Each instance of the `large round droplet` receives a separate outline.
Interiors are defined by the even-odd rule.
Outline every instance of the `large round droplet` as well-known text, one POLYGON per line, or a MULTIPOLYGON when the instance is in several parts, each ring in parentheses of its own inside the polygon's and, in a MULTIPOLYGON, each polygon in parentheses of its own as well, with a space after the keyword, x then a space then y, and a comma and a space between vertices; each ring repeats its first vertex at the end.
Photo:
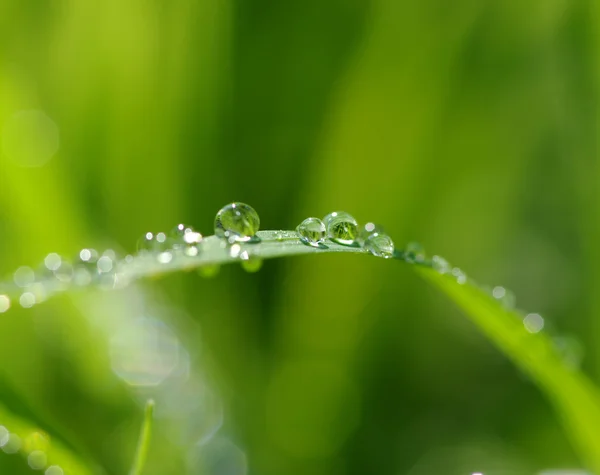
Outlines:
POLYGON ((219 237, 227 239, 230 243, 236 242, 242 242, 251 240, 259 229, 260 221, 258 214, 251 206, 243 203, 236 202, 227 205, 218 212, 215 218, 215 235, 219 237))
POLYGON ((355 243, 359 235, 357 222, 353 216, 346 212, 340 211, 328 214, 323 220, 324 224, 325 224, 327 237, 332 240, 341 244, 347 245, 351 245, 355 243))
POLYGON ((378 257, 386 258, 392 258, 394 253, 395 248, 392 238, 386 234, 380 233, 373 233, 365 240, 364 244, 364 248, 366 249, 374 255, 378 257))
POLYGON ((297 231, 300 235, 301 241, 309 245, 317 247, 325 240, 326 234, 326 228, 324 223, 320 219, 313 217, 309 217, 300 223, 297 227, 297 231))

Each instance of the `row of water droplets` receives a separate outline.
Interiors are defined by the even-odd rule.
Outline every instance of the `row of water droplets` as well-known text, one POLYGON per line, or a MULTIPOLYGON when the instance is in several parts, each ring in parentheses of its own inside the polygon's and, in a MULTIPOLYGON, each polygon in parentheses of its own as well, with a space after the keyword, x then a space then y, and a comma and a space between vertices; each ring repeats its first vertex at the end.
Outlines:
MULTIPOLYGON (((202 253, 205 237, 190 225, 178 224, 169 232, 147 232, 138 241, 136 256, 128 255, 120 260, 112 249, 102 253, 90 248, 82 249, 72 261, 53 253, 49 254, 37 271, 27 267, 18 268, 9 285, 0 286, 0 313, 6 312, 12 305, 11 293, 22 308, 29 308, 46 300, 50 295, 73 287, 78 288, 93 285, 108 289, 120 288, 126 286, 140 259, 153 259, 160 265, 170 264, 176 259, 194 258, 202 253)), ((396 249, 393 241, 380 225, 369 222, 361 227, 351 214, 343 211, 328 213, 323 219, 311 217, 304 220, 297 226, 296 231, 280 231, 275 234, 275 241, 299 240, 306 245, 325 250, 329 241, 345 246, 362 248, 378 257, 400 259, 412 264, 427 266, 453 279, 460 285, 470 283, 481 288, 493 299, 509 310, 515 310, 515 295, 501 285, 491 288, 476 285, 460 268, 451 266, 445 259, 439 256, 428 258, 420 243, 410 243, 401 251, 396 249)), ((244 203, 236 202, 226 205, 217 212, 214 222, 214 233, 230 257, 239 261, 245 270, 253 273, 261 268, 262 261, 253 250, 253 245, 262 242, 257 236, 260 226, 260 218, 254 208, 244 203)), ((545 324, 544 318, 538 313, 523 314, 523 324, 528 332, 536 333, 542 330, 545 324)), ((197 269, 200 275, 207 277, 215 275, 219 269, 219 264, 204 264, 197 269)))
POLYGON ((44 433, 37 431, 33 432, 28 436, 23 439, 18 435, 10 431, 4 426, 0 424, 0 450, 7 454, 15 454, 23 452, 27 457, 27 463, 32 470, 45 470, 43 475, 64 475, 64 471, 60 466, 56 465, 48 466, 48 458, 46 452, 49 446, 49 437, 44 433))

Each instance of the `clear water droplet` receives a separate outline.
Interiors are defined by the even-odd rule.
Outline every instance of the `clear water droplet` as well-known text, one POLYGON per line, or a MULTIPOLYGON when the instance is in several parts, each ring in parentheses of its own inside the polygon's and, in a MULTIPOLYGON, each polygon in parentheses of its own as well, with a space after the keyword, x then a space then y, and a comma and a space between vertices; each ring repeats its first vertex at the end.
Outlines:
POLYGON ((215 264, 211 265, 206 265, 199 267, 197 271, 200 276, 204 278, 212 278, 216 276, 220 271, 220 266, 215 264))
POLYGON ((326 234, 326 228, 324 223, 320 219, 313 217, 309 217, 300 223, 297 227, 297 231, 300 235, 301 242, 314 247, 318 247, 325 240, 326 234))
POLYGON ((492 291, 492 296, 502 304, 505 308, 509 309, 513 309, 516 304, 516 297, 514 293, 507 289, 501 286, 495 286, 492 291))
POLYGON ((250 241, 259 229, 260 221, 258 213, 250 206, 244 203, 235 202, 227 205, 220 209, 215 218, 215 235, 222 238, 227 239, 230 243, 250 241))
POLYGON ((183 224, 179 224, 171 230, 169 237, 173 249, 182 249, 186 255, 193 256, 198 255, 198 250, 196 246, 202 242, 203 238, 202 234, 194 230, 192 226, 183 224), (196 248, 194 251, 190 249, 196 248))
POLYGON ((9 433, 8 437, 4 444, 0 447, 4 452, 8 454, 13 454, 18 452, 21 448, 22 444, 22 440, 18 435, 13 433, 9 433))
POLYGON ((420 263, 424 262, 426 257, 425 252, 423 247, 420 243, 416 242, 409 242, 406 246, 404 253, 405 260, 410 263, 420 263))
POLYGON ((447 260, 439 256, 435 255, 434 255, 431 262, 432 264, 432 268, 441 274, 446 274, 450 272, 451 267, 447 260))
POLYGON ((386 234, 382 233, 372 233, 364 242, 364 248, 368 250, 372 254, 376 256, 388 259, 393 257, 394 252, 395 248, 394 243, 390 236, 386 234))
POLYGON ((51 271, 55 271, 56 270, 60 267, 62 260, 62 258, 56 253, 49 253, 44 260, 44 264, 47 269, 51 271))
POLYGON ((21 307, 26 308, 30 308, 34 306, 36 302, 35 297, 35 295, 31 292, 25 292, 20 296, 19 301, 21 307))
POLYGON ((346 245, 351 245, 355 243, 359 237, 358 224, 354 217, 348 213, 343 211, 336 211, 325 216, 323 220, 326 230, 327 237, 335 242, 346 245))
POLYGON ((62 468, 57 465, 52 465, 45 471, 45 475, 64 475, 64 470, 63 472, 62 468))
POLYGON ((155 234, 151 232, 147 232, 138 240, 137 247, 138 252, 144 252, 161 251, 166 250, 168 245, 167 241, 167 237, 165 233, 161 232, 155 234))
POLYGON ((261 269, 263 264, 263 260, 256 258, 250 258, 247 260, 243 260, 242 259, 241 266, 246 272, 253 273, 257 272, 261 269))
POLYGON ((361 228, 358 237, 358 241, 363 245, 368 237, 374 234, 385 234, 384 228, 381 226, 371 222, 368 222, 361 228))
POLYGON ((173 258, 173 254, 168 251, 164 251, 166 252, 162 252, 157 255, 157 261, 161 264, 167 264, 171 262, 173 258))

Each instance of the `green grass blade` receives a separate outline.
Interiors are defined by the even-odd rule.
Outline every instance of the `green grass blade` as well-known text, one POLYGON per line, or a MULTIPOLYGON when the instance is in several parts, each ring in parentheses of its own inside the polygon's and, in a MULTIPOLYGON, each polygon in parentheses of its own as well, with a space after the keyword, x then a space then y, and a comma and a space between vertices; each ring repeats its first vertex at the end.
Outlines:
MULTIPOLYGON (((62 468, 65 473, 88 475, 99 473, 99 469, 91 469, 89 464, 84 461, 77 455, 59 441, 53 438, 48 438, 47 434, 30 422, 9 412, 4 406, 0 405, 0 425, 6 428, 9 432, 18 436, 21 440, 21 447, 18 453, 26 459, 31 451, 36 450, 41 450, 46 454, 48 466, 57 465, 62 468)), ((10 457, 16 455, 5 454, 0 451, 0 457, 10 457)))
POLYGON ((152 430, 154 408, 155 404, 153 400, 148 400, 145 407, 144 421, 143 422, 139 438, 133 465, 129 475, 141 475, 145 464, 149 447, 152 430))
POLYGON ((454 278, 423 267, 415 267, 420 275, 442 291, 460 307, 486 336, 494 344, 538 385, 552 403, 583 462, 596 473, 600 473, 600 395, 596 386, 581 372, 566 364, 557 351, 550 337, 544 332, 532 334, 525 329, 521 316, 514 312, 506 309, 470 282, 460 285, 454 278))

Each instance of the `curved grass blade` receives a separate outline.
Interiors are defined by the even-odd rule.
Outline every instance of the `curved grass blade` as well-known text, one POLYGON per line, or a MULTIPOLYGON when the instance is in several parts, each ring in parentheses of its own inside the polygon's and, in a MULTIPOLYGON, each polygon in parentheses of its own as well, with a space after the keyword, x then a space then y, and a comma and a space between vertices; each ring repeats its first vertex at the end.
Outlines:
POLYGON ((523 324, 522 317, 515 312, 504 308, 497 302, 469 281, 461 284, 450 276, 425 267, 416 267, 418 273, 443 292, 458 305, 484 334, 493 343, 518 367, 528 375, 548 397, 562 421, 577 452, 587 467, 596 473, 600 473, 600 394, 597 387, 581 372, 567 365, 558 352, 550 337, 544 332, 534 334, 527 332, 523 324))

